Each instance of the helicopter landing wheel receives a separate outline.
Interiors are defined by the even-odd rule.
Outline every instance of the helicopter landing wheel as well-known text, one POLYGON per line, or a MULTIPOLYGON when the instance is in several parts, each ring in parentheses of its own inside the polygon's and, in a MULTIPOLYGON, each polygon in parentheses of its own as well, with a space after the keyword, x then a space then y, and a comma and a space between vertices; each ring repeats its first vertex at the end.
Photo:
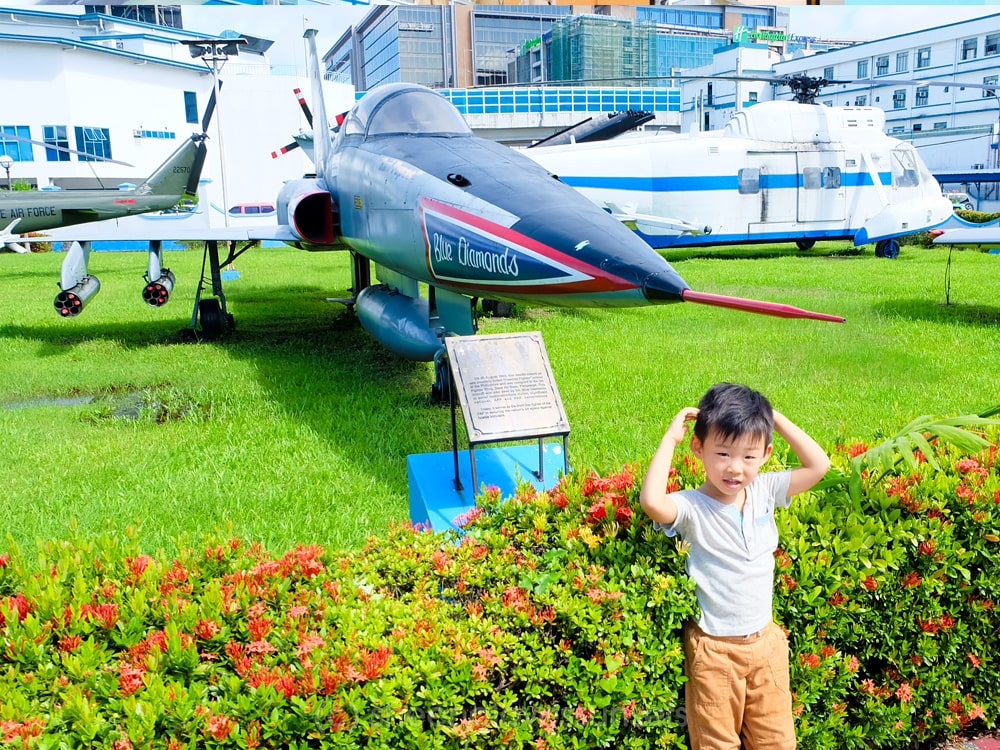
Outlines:
POLYGON ((883 240, 876 243, 875 250, 876 257, 882 257, 892 259, 898 257, 900 250, 900 245, 898 239, 894 238, 883 240))
POLYGON ((804 238, 796 241, 796 244, 799 250, 804 251, 811 249, 815 244, 816 241, 813 239, 808 239, 804 238))

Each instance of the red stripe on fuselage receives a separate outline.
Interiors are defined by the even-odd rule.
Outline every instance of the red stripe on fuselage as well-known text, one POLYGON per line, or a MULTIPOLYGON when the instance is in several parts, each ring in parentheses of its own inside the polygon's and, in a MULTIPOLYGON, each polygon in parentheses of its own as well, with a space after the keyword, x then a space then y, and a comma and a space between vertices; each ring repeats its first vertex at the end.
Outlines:
MULTIPOLYGON (((463 286, 510 295, 534 289, 543 290, 547 294, 570 294, 623 291, 637 289, 637 285, 518 232, 456 207, 423 196, 419 200, 421 212, 421 226, 425 240, 425 259, 430 277, 437 279, 431 264, 431 246, 422 212, 427 208, 473 227, 483 232, 524 248, 588 276, 591 280, 560 283, 547 282, 538 284, 508 285, 491 284, 471 279, 461 281, 463 286)), ((456 281, 449 279, 439 279, 443 284, 455 285, 456 281)))

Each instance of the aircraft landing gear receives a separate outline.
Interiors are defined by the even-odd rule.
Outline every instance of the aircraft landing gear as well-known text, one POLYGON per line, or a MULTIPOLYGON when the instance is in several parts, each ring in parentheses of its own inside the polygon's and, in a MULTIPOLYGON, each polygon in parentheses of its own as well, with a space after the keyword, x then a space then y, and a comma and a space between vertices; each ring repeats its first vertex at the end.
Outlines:
POLYGON ((444 349, 434 358, 434 372, 435 378, 431 388, 431 403, 436 404, 445 404, 450 402, 451 394, 451 375, 446 356, 444 356, 444 349))
POLYGON ((891 239, 882 240, 876 243, 875 250, 876 257, 882 257, 890 259, 894 259, 899 255, 900 249, 900 245, 897 238, 889 238, 891 239))
POLYGON ((799 250, 804 251, 811 249, 815 244, 815 239, 810 239, 804 238, 796 241, 796 244, 799 250))
POLYGON ((205 340, 213 341, 219 339, 228 331, 235 327, 234 315, 223 311, 222 304, 218 298, 212 297, 203 299, 198 302, 198 315, 201 324, 202 336, 205 340))

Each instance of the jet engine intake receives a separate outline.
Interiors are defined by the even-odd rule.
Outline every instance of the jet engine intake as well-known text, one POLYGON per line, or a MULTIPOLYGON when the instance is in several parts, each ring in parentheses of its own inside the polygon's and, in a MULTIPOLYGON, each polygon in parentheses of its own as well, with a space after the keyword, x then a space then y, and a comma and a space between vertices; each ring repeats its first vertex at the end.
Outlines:
POLYGON ((293 196, 288 202, 288 219, 292 231, 308 244, 319 245, 332 245, 336 238, 332 197, 329 191, 312 189, 293 196))
POLYGON ((168 269, 163 269, 159 278, 148 282, 142 290, 142 297, 144 302, 150 306, 155 307, 162 307, 169 299, 170 294, 175 284, 175 275, 168 269))
POLYGON ((54 306, 61 317, 74 317, 80 314, 91 299, 95 297, 100 289, 100 282, 96 276, 85 275, 79 283, 69 289, 60 291, 55 297, 54 306))

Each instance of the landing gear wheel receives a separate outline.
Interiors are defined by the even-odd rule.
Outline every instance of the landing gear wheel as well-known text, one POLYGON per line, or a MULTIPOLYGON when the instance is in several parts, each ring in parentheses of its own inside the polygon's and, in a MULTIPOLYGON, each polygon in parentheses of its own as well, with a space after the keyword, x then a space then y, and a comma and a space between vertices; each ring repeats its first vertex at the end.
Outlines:
POLYGON ((489 314, 494 317, 503 318, 508 318, 512 316, 514 307, 514 303, 490 299, 483 299, 481 303, 482 310, 485 314, 489 314))
POLYGON ((894 238, 883 240, 876 243, 875 250, 876 257, 882 257, 890 259, 894 259, 899 255, 900 247, 898 239, 894 238))
POLYGON ((198 307, 203 339, 212 341, 219 339, 224 332, 226 325, 226 317, 222 312, 221 306, 219 300, 215 298, 208 298, 200 301, 198 307))
POLYGON ((799 250, 804 251, 811 249, 815 244, 816 241, 813 239, 800 239, 795 242, 799 250))
POLYGON ((431 389, 431 402, 434 404, 446 404, 450 403, 451 378, 448 365, 443 357, 437 359, 434 364, 435 379, 431 389))

